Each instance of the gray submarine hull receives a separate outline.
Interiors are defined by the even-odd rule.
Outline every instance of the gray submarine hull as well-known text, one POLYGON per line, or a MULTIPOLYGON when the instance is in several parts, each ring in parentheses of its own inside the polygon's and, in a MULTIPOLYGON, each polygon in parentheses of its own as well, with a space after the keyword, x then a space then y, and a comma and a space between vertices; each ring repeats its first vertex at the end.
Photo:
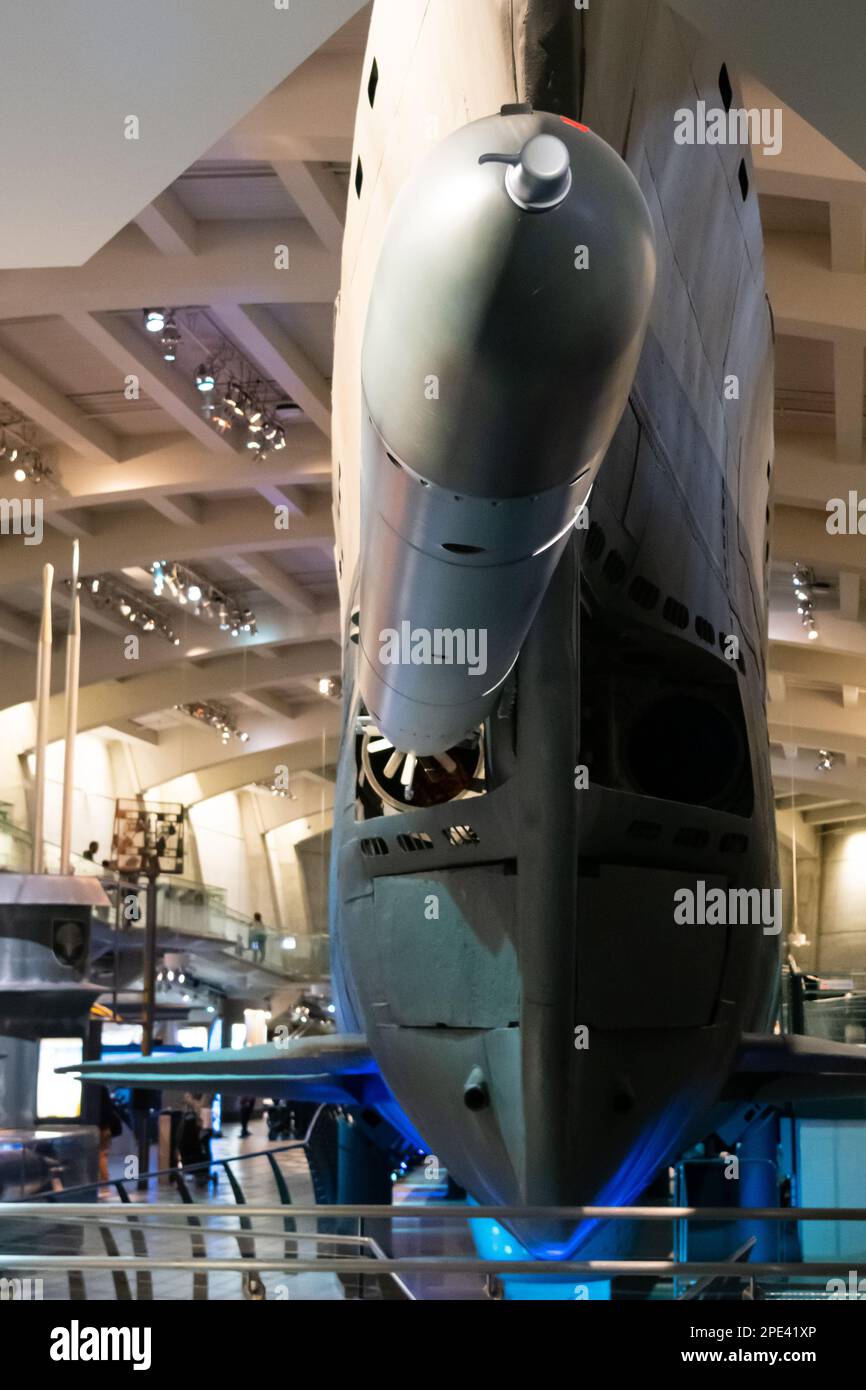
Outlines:
MULTIPOLYGON (((772 455, 771 323, 765 297, 757 200, 743 196, 738 168, 748 152, 675 150, 671 136, 673 111, 708 89, 723 62, 661 4, 649 3, 636 33, 623 3, 569 21, 580 27, 578 97, 569 112, 607 138, 629 163, 651 212, 658 264, 656 295, 629 402, 598 471, 589 505, 590 528, 568 534, 516 662, 485 718, 485 781, 482 793, 399 810, 399 794, 376 804, 363 755, 366 684, 350 624, 346 636, 346 721, 335 811, 331 906, 334 971, 343 1027, 365 1033, 391 1087, 424 1140, 477 1200, 513 1204, 627 1203, 704 1131, 746 1033, 767 1031, 776 1009, 779 934, 759 923, 679 926, 672 917, 676 891, 773 889, 778 882, 765 712, 766 524, 772 455), (711 256, 697 241, 698 208, 715 216, 711 256), (722 383, 727 372, 737 372, 742 396, 730 410, 722 402, 722 383)), ((555 1258, 576 1249, 592 1232, 541 1221, 514 1229, 531 1250, 555 1258)), ((522 68, 517 98, 549 96, 561 50, 522 68)), ((364 597, 357 580, 352 604, 364 629, 364 597)))

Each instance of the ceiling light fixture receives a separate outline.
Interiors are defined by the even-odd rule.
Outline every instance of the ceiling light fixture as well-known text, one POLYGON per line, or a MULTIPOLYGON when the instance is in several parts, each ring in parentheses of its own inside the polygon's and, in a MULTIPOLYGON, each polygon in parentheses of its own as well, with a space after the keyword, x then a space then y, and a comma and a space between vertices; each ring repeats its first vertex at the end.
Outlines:
POLYGON ((177 348, 182 340, 180 331, 177 325, 174 315, 170 314, 165 320, 160 340, 164 360, 168 362, 176 362, 177 348))
MULTIPOLYGON (((163 613, 136 594, 121 587, 109 575, 98 575, 79 581, 78 588, 89 595, 94 607, 104 611, 112 611, 134 627, 139 627, 145 633, 157 633, 174 646, 180 645, 180 639, 163 613)), ((68 587, 72 581, 66 581, 68 587)))
POLYGON ((229 632, 235 637, 243 633, 251 634, 257 632, 257 621, 254 611, 244 607, 235 599, 180 562, 160 560, 150 564, 154 596, 159 598, 166 591, 182 607, 192 607, 196 615, 210 619, 216 615, 221 630, 229 632))
POLYGON ((175 705, 175 709, 179 710, 199 722, 204 723, 219 733, 222 743, 227 744, 233 737, 244 743, 249 740, 249 733, 239 729, 233 715, 222 706, 201 701, 175 705))
POLYGON ((199 391, 206 394, 212 392, 215 388, 216 382, 214 372, 212 367, 205 364, 201 364, 198 369, 196 375, 196 386, 199 391))
POLYGON ((791 576, 797 613, 805 630, 808 642, 818 640, 819 634, 815 621, 813 597, 816 588, 826 588, 826 585, 817 585, 812 571, 797 561, 791 576))

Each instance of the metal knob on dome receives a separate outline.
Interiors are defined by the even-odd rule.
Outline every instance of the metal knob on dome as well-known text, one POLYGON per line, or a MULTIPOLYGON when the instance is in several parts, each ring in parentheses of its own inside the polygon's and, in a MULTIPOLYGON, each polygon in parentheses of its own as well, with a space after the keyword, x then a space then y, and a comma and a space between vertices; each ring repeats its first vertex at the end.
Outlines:
POLYGON ((540 134, 533 137, 524 145, 516 162, 510 165, 506 173, 505 184, 510 197, 519 206, 527 210, 539 211, 553 208, 563 201, 570 190, 572 179, 568 149, 561 139, 548 134, 540 134))

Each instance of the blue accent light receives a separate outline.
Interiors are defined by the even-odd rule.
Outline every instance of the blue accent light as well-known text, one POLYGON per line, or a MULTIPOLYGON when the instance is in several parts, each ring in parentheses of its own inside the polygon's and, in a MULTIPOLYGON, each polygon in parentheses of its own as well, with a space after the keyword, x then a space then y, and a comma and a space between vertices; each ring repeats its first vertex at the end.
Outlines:
MULTIPOLYGON (((517 1301, 610 1301, 611 1283, 606 1279, 583 1278, 572 1275, 558 1275, 553 1271, 549 1274, 527 1275, 499 1275, 506 1300, 517 1301)), ((502 1224, 488 1218, 474 1218, 468 1222, 479 1256, 484 1259, 510 1262, 527 1260, 534 1257, 502 1224)))

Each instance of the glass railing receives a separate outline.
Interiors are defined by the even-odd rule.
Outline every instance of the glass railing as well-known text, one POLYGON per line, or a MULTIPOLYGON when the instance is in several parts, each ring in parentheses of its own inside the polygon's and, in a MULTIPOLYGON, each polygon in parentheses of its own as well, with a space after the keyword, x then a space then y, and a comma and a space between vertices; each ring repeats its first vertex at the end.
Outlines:
POLYGON ((0 801, 0 869, 12 872, 30 872, 31 856, 32 836, 28 832, 15 825, 12 819, 12 803, 0 801))
POLYGON ((781 1021, 783 1032, 800 1034, 846 1044, 866 1045, 866 973, 862 970, 824 972, 800 971, 789 963, 782 969, 782 998, 781 1021))
MULTIPOLYGON (((329 943, 327 934, 280 930, 260 923, 228 906, 224 890, 193 880, 174 877, 157 885, 157 927, 204 942, 220 943, 224 952, 250 964, 291 979, 312 980, 327 978, 329 971, 329 943)), ((144 886, 126 881, 114 871, 103 871, 100 879, 111 906, 95 910, 98 918, 125 931, 143 930, 146 897, 144 886), (139 919, 123 905, 137 897, 139 919), (118 912, 118 897, 122 907, 118 912)))
MULTIPOLYGON (((327 978, 329 971, 329 943, 327 933, 311 933, 294 924, 284 931, 258 923, 228 906, 226 890, 189 879, 174 876, 157 884, 157 927, 204 941, 224 943, 224 950, 237 958, 290 979, 314 980, 327 978)), ((117 871, 105 869, 77 854, 71 855, 74 874, 98 877, 110 901, 107 907, 96 909, 95 917, 123 931, 142 930, 145 907, 145 885, 126 881, 117 871), (117 900, 137 896, 141 920, 119 909, 117 900)), ((0 870, 23 873, 30 872, 32 839, 30 833, 13 823, 10 803, 0 802, 0 870)), ((60 847, 45 843, 45 860, 48 873, 60 872, 60 847)))

